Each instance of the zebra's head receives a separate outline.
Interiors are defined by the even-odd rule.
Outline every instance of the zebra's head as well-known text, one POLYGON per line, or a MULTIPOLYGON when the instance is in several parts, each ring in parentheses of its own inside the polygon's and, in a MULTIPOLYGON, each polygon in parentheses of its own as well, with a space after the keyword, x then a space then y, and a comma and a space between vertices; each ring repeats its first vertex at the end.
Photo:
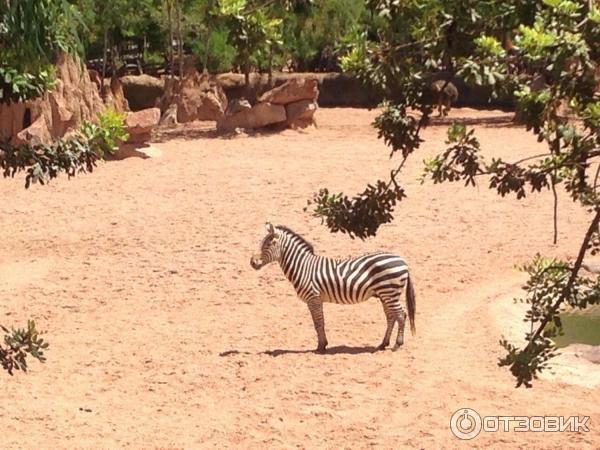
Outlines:
POLYGON ((281 238, 281 231, 274 227, 271 223, 267 222, 266 224, 267 234, 263 239, 260 245, 260 253, 253 255, 250 262, 251 266, 256 270, 257 270, 270 263, 279 260, 281 252, 280 240, 281 238))

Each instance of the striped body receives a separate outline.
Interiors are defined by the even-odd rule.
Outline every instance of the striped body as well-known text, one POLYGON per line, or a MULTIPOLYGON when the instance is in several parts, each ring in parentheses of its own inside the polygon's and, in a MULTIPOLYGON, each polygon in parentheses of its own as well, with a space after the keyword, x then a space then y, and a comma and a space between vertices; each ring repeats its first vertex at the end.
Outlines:
POLYGON ((290 247, 289 252, 283 251, 280 265, 285 275, 293 285, 300 299, 306 302, 313 298, 318 297, 323 302, 327 302, 343 304, 351 304, 363 302, 374 296, 378 297, 393 296, 401 293, 405 286, 408 275, 408 267, 402 258, 392 254, 380 252, 342 260, 337 260, 300 251, 294 256, 294 246, 290 247))
POLYGON ((398 334, 395 349, 403 344, 404 336, 405 313, 400 299, 406 287, 406 301, 412 332, 414 328, 415 297, 407 265, 403 259, 390 253, 380 252, 342 260, 315 255, 312 245, 299 235, 286 227, 267 224, 268 233, 261 243, 260 254, 252 257, 250 265, 257 270, 271 262, 278 261, 285 275, 292 284, 299 298, 307 304, 312 316, 318 339, 318 351, 324 351, 327 344, 324 327, 323 302, 353 304, 363 302, 374 296, 381 301, 387 321, 387 326, 384 338, 379 348, 383 349, 388 345, 394 324, 398 322, 398 334))

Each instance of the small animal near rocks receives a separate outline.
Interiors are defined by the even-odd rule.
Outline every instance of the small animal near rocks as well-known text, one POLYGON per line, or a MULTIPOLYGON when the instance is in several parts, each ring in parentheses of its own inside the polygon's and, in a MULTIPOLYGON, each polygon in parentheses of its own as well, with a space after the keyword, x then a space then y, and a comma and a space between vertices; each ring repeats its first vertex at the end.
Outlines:
POLYGON ((433 101, 437 104, 437 108, 439 116, 446 116, 450 110, 452 103, 456 102, 458 98, 458 90, 454 84, 445 80, 436 80, 431 85, 431 90, 433 101))

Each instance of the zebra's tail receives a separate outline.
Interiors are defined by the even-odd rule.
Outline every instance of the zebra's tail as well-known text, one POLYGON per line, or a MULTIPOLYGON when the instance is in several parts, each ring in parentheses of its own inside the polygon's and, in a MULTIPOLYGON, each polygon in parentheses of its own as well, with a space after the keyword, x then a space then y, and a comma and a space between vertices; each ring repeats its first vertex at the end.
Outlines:
POLYGON ((416 331, 415 324, 415 312, 416 308, 415 299, 415 294, 413 284, 411 280, 410 273, 407 279, 406 298, 407 310, 409 318, 410 323, 411 333, 414 335, 416 331))

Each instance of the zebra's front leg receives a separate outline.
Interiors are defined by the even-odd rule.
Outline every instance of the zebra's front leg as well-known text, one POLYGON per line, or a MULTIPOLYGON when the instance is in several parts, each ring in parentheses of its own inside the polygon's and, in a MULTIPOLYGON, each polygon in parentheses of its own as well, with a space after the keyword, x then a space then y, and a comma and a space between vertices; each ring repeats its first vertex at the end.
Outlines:
POLYGON ((309 310, 311 314, 318 339, 318 346, 316 350, 317 353, 324 353, 326 348, 328 344, 325 332, 323 309, 323 303, 318 299, 314 299, 307 302, 309 310))

